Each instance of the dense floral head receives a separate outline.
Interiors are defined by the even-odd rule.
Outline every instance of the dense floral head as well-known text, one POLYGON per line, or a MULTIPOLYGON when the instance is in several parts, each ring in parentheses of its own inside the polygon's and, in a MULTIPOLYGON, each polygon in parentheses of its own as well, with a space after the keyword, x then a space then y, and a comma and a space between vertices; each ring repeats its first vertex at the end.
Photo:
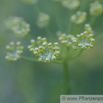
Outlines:
POLYGON ((20 45, 22 44, 19 42, 17 42, 15 46, 14 42, 10 42, 10 43, 11 44, 6 46, 7 51, 8 51, 6 56, 5 59, 9 61, 18 61, 16 60, 21 58, 20 57, 23 52, 24 47, 20 45))
POLYGON ((37 0, 21 0, 22 2, 27 3, 33 5, 34 5, 39 1, 37 0))
POLYGON ((78 11, 76 14, 72 15, 71 20, 72 22, 76 24, 80 24, 84 22, 86 19, 86 14, 87 16, 86 12, 82 12, 78 11))
POLYGON ((102 4, 99 3, 99 1, 95 1, 94 3, 91 3, 90 8, 90 14, 93 16, 98 16, 103 12, 103 8, 102 4))
POLYGON ((66 35, 65 33, 61 34, 59 32, 57 33, 58 39, 60 42, 62 44, 68 47, 71 47, 72 45, 72 38, 76 38, 72 35, 66 35))
POLYGON ((80 1, 78 0, 61 0, 62 5, 67 8, 71 10, 75 9, 80 5, 80 1))
POLYGON ((85 30, 83 33, 79 34, 76 35, 76 37, 72 35, 67 35, 63 33, 62 35, 61 32, 59 32, 57 33, 58 39, 60 42, 61 43, 66 46, 69 47, 71 47, 76 50, 78 49, 82 49, 83 50, 92 48, 95 41, 94 37, 93 39, 93 34, 91 34, 91 28, 89 24, 86 24, 85 27, 86 32, 85 30))
POLYGON ((73 39, 73 41, 74 47, 72 48, 77 49, 83 49, 83 50, 92 48, 95 41, 94 37, 93 39, 93 34, 91 34, 87 31, 82 32, 84 33, 78 34, 77 33, 76 39, 73 39))
POLYGON ((40 36, 38 37, 37 38, 37 42, 34 41, 36 40, 31 40, 31 45, 28 46, 28 49, 34 54, 36 54, 34 55, 39 57, 38 61, 39 60, 41 62, 46 62, 47 63, 51 61, 55 62, 55 61, 57 57, 57 55, 58 57, 60 53, 59 49, 58 44, 57 42, 53 44, 51 43, 47 43, 47 42, 46 38, 41 38, 40 36))
POLYGON ((84 27, 85 31, 87 31, 89 33, 93 33, 93 31, 90 25, 91 24, 85 24, 85 29, 84 27))
POLYGON ((23 20, 23 18, 19 17, 10 17, 5 21, 5 25, 8 26, 6 27, 12 30, 15 34, 17 37, 23 37, 27 35, 29 33, 30 29, 30 25, 23 20))
POLYGON ((37 22, 37 24, 39 28, 43 28, 47 26, 50 20, 50 19, 49 15, 42 12, 39 14, 39 16, 37 22))

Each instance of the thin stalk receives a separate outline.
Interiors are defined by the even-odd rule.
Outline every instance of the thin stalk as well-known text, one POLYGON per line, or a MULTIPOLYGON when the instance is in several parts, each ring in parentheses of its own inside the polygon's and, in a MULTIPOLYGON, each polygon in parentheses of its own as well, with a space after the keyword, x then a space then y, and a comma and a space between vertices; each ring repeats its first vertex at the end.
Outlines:
POLYGON ((64 90, 66 94, 70 94, 70 78, 69 71, 68 60, 66 58, 63 63, 64 75, 64 90))
POLYGON ((80 24, 76 24, 75 27, 73 35, 75 36, 75 34, 76 36, 79 30, 80 24))
POLYGON ((35 62, 40 62, 36 59, 23 56, 21 56, 21 59, 28 61, 35 62))
POLYGON ((64 76, 65 82, 68 82, 69 80, 69 71, 68 67, 69 69, 67 60, 64 60, 63 64, 64 70, 64 76))
MULTIPOLYGON (((37 59, 27 57, 23 56, 21 56, 21 59, 32 62, 40 63, 37 59)), ((50 62, 52 63, 61 64, 63 62, 61 61, 57 60, 54 62, 50 62)), ((41 63, 45 63, 46 62, 41 62, 41 63)), ((48 63, 46 63, 46 64, 47 64, 48 63)))
POLYGON ((59 31, 60 29, 62 32, 62 25, 61 27, 62 24, 60 18, 61 17, 58 9, 58 3, 55 2, 54 5, 55 11, 54 9, 55 13, 56 23, 59 31))
POLYGON ((87 0, 82 0, 80 1, 81 3, 79 10, 80 11, 85 11, 87 3, 88 3, 87 0))
POLYGON ((44 28, 45 30, 46 35, 48 39, 53 41, 54 43, 55 38, 53 38, 53 36, 48 26, 44 28))
POLYGON ((64 61, 55 60, 57 61, 53 62, 54 63, 60 64, 64 61))
POLYGON ((69 59, 69 60, 73 60, 80 56, 83 50, 80 50, 74 57, 70 58, 69 59))
POLYGON ((28 35, 25 36, 26 40, 30 42, 30 41, 32 38, 28 35))
POLYGON ((70 51, 70 47, 67 47, 67 58, 69 58, 70 51))
POLYGON ((37 4, 36 3, 35 8, 37 12, 38 15, 40 13, 40 9, 39 9, 37 4))
POLYGON ((92 26, 94 23, 97 17, 96 16, 92 16, 90 22, 88 23, 92 26))
POLYGON ((67 30, 67 34, 71 33, 72 22, 71 22, 72 10, 70 12, 68 25, 67 28, 68 26, 67 30))
POLYGON ((96 37, 96 42, 97 42, 103 38, 103 33, 100 34, 100 35, 96 37))

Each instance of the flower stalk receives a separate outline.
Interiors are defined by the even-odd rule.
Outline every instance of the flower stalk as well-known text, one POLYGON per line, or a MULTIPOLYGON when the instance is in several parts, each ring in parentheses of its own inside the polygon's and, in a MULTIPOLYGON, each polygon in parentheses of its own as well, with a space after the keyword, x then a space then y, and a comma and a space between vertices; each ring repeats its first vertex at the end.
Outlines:
POLYGON ((64 75, 64 88, 65 94, 70 94, 71 93, 70 89, 71 91, 70 84, 70 75, 68 63, 68 59, 66 59, 63 61, 63 65, 64 75))

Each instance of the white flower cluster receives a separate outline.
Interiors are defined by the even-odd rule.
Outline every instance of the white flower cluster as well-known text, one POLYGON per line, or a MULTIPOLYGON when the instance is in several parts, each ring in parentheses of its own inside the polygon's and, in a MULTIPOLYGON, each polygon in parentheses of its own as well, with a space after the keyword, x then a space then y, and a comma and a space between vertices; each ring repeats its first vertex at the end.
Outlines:
POLYGON ((96 1, 93 3, 91 3, 90 8, 90 14, 93 16, 99 16, 103 11, 103 5, 98 2, 100 1, 96 1))
POLYGON ((49 23, 50 19, 49 15, 42 12, 39 14, 39 16, 37 22, 37 24, 39 28, 43 28, 47 26, 49 23))
POLYGON ((34 54, 36 54, 34 55, 39 57, 38 61, 39 60, 41 62, 46 62, 47 63, 51 61, 55 62, 55 61, 57 57, 57 55, 58 57, 60 53, 57 41, 55 44, 54 42, 54 47, 52 43, 47 43, 46 38, 41 38, 40 36, 38 37, 37 38, 37 42, 34 41, 36 40, 31 40, 31 45, 28 46, 28 49, 34 54))
POLYGON ((6 48, 8 51, 6 56, 5 59, 9 61, 18 61, 16 60, 21 58, 20 57, 23 52, 24 47, 20 45, 22 44, 19 42, 17 42, 15 46, 14 42, 10 42, 10 45, 7 45, 6 48))
POLYGON ((86 12, 82 12, 78 11, 76 14, 72 15, 71 20, 72 22, 76 24, 80 24, 84 22, 86 20, 86 16, 87 16, 86 12))
POLYGON ((72 35, 61 34, 60 32, 56 33, 58 34, 58 39, 60 42, 61 43, 66 46, 69 47, 71 47, 76 50, 79 49, 83 49, 83 50, 92 48, 95 41, 94 37, 93 39, 93 34, 91 34, 91 28, 89 24, 86 24, 85 27, 86 32, 85 30, 83 33, 79 34, 76 35, 76 37, 72 35))
POLYGON ((71 10, 75 9, 80 5, 80 1, 78 0, 61 0, 62 5, 67 8, 71 10))
POLYGON ((17 37, 21 37, 20 38, 25 36, 29 33, 30 29, 30 25, 23 20, 23 18, 19 17, 10 17, 5 21, 5 25, 14 32, 17 37))

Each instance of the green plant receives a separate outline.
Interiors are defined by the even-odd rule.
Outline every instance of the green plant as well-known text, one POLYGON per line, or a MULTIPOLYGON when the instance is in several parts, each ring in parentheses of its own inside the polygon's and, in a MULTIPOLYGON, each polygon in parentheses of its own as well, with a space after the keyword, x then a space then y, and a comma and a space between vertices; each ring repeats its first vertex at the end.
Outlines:
MULTIPOLYGON (((69 21, 67 27, 67 32, 63 33, 63 32, 59 23, 60 22, 61 22, 57 13, 56 14, 57 25, 59 29, 56 34, 58 39, 55 40, 58 42, 54 42, 54 38, 55 39, 51 33, 48 27, 50 19, 52 19, 48 14, 41 12, 38 11, 41 11, 37 8, 39 7, 36 7, 38 12, 39 12, 38 16, 37 24, 38 28, 43 29, 44 29, 48 32, 46 32, 47 38, 45 37, 43 38, 40 36, 37 37, 37 40, 35 40, 28 35, 30 30, 30 25, 23 20, 23 18, 19 17, 12 17, 8 18, 5 22, 6 26, 13 31, 18 38, 20 38, 24 37, 28 40, 29 40, 31 44, 27 46, 27 47, 31 53, 35 54, 35 58, 31 58, 23 56, 23 47, 22 47, 20 42, 17 42, 17 48, 14 43, 15 42, 11 42, 6 48, 8 51, 6 58, 9 61, 15 61, 19 59, 22 59, 35 62, 41 62, 48 63, 52 62, 62 64, 64 68, 64 80, 63 85, 62 87, 64 91, 62 92, 65 94, 70 94, 70 80, 69 67, 68 62, 78 57, 82 52, 82 51, 90 49, 93 47, 94 42, 102 38, 103 37, 102 34, 94 38, 93 39, 94 33, 96 31, 93 31, 91 26, 92 26, 96 19, 103 11, 103 9, 102 4, 101 4, 97 1, 96 1, 90 5, 90 14, 92 18, 89 23, 86 20, 86 18, 88 14, 85 12, 81 12, 81 10, 80 10, 75 13, 74 12, 75 9, 79 6, 81 2, 78 0, 53 0, 56 5, 58 4, 56 3, 61 3, 63 7, 67 8, 71 15, 68 21, 69 21), (79 33, 80 27, 81 27, 83 23, 85 23, 84 28, 84 30, 80 30, 83 32, 81 33, 79 33), (74 26, 74 30, 72 32, 72 30, 74 26), (84 22, 86 21, 87 23, 84 22)), ((26 3, 33 4, 34 6, 37 6, 37 0, 28 0, 21 0, 26 3)))

